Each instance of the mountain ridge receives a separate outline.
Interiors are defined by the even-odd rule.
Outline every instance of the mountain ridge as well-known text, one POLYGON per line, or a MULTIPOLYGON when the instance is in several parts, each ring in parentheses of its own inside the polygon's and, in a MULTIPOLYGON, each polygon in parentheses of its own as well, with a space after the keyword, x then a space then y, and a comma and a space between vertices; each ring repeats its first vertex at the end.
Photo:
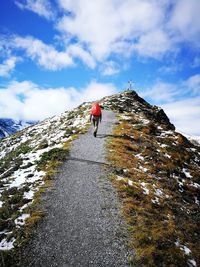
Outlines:
MULTIPOLYGON (((200 148, 191 142, 180 133, 175 132, 175 127, 161 108, 149 104, 134 91, 126 91, 124 92, 102 98, 99 102, 105 109, 112 110, 116 113, 119 121, 116 125, 113 133, 110 137, 108 144, 108 159, 114 170, 111 178, 117 189, 124 205, 124 214, 130 225, 130 234, 134 236, 137 242, 132 242, 137 257, 132 261, 139 266, 163 266, 197 266, 198 258, 198 241, 195 237, 198 233, 199 188, 200 148), (181 214, 184 219, 188 220, 192 230, 185 226, 174 226, 170 229, 173 233, 166 232, 166 225, 177 224, 177 220, 182 225, 181 214), (158 218, 162 222, 156 226, 149 218, 158 218), (157 210, 162 214, 163 208, 163 218, 159 217, 157 210), (138 210, 138 203, 142 204, 143 208, 138 210), (148 221, 149 225, 145 225, 141 220, 148 221), (154 231, 159 231, 162 235, 156 235, 154 231), (170 257, 170 249, 175 251, 170 257), (186 216, 189 209, 191 216, 186 216), (168 237, 163 234, 164 228, 168 237), (184 232, 189 236, 184 238, 184 232), (141 237, 136 234, 141 233, 141 237), (185 212, 181 211, 181 207, 185 212)), ((34 217, 38 215, 32 207, 35 197, 39 192, 44 190, 59 163, 65 160, 69 151, 70 144, 77 135, 85 132, 88 128, 89 112, 91 103, 84 103, 72 111, 47 119, 40 123, 30 127, 0 141, 0 180, 1 184, 0 215, 3 219, 0 220, 0 250, 9 251, 16 247, 20 247, 21 241, 19 233, 31 225, 34 217)))

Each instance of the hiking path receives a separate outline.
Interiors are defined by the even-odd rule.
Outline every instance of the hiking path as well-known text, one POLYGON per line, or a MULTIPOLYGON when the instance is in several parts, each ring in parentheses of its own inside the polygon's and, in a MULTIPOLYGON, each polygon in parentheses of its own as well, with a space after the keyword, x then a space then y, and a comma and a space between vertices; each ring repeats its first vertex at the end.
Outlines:
POLYGON ((97 137, 93 137, 93 130, 91 126, 87 133, 82 135, 72 143, 69 159, 64 162, 55 178, 53 186, 46 192, 42 198, 43 207, 45 211, 45 216, 38 224, 23 254, 21 266, 32 267, 88 267, 92 266, 101 267, 129 267, 128 260, 130 253, 127 247, 128 237, 125 223, 120 213, 120 205, 115 188, 112 185, 108 177, 109 169, 106 165, 106 154, 105 143, 108 136, 112 134, 112 130, 113 126, 116 121, 115 114, 110 111, 103 111, 103 117, 102 122, 99 126, 97 137))

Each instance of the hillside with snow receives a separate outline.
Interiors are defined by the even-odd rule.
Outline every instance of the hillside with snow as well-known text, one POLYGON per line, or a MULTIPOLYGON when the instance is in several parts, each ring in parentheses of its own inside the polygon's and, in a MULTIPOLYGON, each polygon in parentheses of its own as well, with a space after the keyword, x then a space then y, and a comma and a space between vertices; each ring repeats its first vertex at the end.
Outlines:
POLYGON ((4 139, 0 140, 0 250, 4 251, 11 250, 17 242, 18 230, 23 227, 32 212, 32 205, 34 205, 34 197, 45 184, 46 181, 51 174, 49 173, 54 170, 47 164, 51 161, 54 161, 55 167, 58 162, 66 157, 70 141, 80 132, 84 129, 88 120, 88 115, 87 105, 83 105, 81 107, 46 120, 36 125, 31 126, 4 139))
MULTIPOLYGON (((125 91, 125 92, 103 98, 100 102, 104 109, 113 110, 116 114, 118 121, 114 126, 113 133, 109 138, 107 144, 107 159, 113 170, 110 177, 119 194, 123 208, 123 213, 129 225, 130 236, 133 240, 131 245, 135 253, 132 266, 198 266, 200 241, 199 231, 200 191, 200 147, 176 131, 163 110, 156 106, 152 106, 133 91, 125 91)), ((70 149, 70 144, 77 135, 85 132, 88 127, 89 111, 92 103, 85 103, 74 110, 49 119, 21 131, 0 141, 0 251, 12 253, 13 249, 18 250, 23 244, 26 233, 41 215, 37 208, 38 197, 49 185, 51 178, 59 164, 66 159, 70 149)), ((6 255, 4 260, 8 260, 6 255)))

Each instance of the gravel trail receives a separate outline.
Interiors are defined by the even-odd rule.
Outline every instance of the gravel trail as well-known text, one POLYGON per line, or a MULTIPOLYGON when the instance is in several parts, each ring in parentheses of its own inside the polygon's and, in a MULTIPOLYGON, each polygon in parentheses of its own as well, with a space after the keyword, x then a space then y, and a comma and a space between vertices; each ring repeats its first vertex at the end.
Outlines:
POLYGON ((54 185, 43 197, 46 215, 43 220, 39 223, 25 251, 24 259, 21 266, 32 267, 88 267, 92 266, 103 267, 125 267, 129 266, 128 261, 129 253, 126 245, 128 240, 125 223, 120 216, 120 206, 115 189, 112 186, 107 177, 108 171, 105 167, 105 150, 104 146, 107 135, 111 134, 113 123, 116 121, 114 113, 110 111, 103 111, 103 119, 96 138, 92 136, 92 126, 87 133, 81 136, 73 142, 70 153, 71 158, 64 163, 56 177, 54 185))

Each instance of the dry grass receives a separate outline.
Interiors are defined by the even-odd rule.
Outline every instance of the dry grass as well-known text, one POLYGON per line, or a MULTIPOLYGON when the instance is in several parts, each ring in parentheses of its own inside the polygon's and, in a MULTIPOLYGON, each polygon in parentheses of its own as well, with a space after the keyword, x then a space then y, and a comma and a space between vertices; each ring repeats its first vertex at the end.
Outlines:
POLYGON ((200 261, 199 256, 200 239, 199 226, 199 207, 195 202, 193 198, 199 194, 199 189, 189 186, 189 181, 184 182, 183 167, 187 167, 195 180, 199 182, 199 167, 192 163, 191 158, 193 157, 192 152, 187 150, 188 146, 187 141, 180 134, 178 137, 168 136, 164 138, 159 138, 160 134, 156 127, 151 124, 138 127, 139 123, 134 115, 128 121, 122 120, 114 129, 113 136, 109 141, 107 145, 108 153, 108 159, 116 169, 116 174, 114 173, 111 180, 116 187, 123 202, 123 213, 129 225, 129 229, 132 239, 132 246, 135 252, 135 256, 133 260, 133 266, 143 266, 154 267, 152 266, 181 267, 188 266, 188 260, 194 259, 198 265, 200 261), (187 256, 181 248, 186 245, 191 251, 187 256), (118 179, 118 171, 120 167, 121 171, 121 180, 118 179), (181 193, 179 181, 184 183, 181 193), (146 172, 140 167, 149 169, 146 172), (132 185, 126 181, 132 181, 132 185), (144 160, 137 156, 139 154, 144 160), (161 143, 167 146, 160 146, 161 143), (179 241, 179 246, 175 244, 179 241))

